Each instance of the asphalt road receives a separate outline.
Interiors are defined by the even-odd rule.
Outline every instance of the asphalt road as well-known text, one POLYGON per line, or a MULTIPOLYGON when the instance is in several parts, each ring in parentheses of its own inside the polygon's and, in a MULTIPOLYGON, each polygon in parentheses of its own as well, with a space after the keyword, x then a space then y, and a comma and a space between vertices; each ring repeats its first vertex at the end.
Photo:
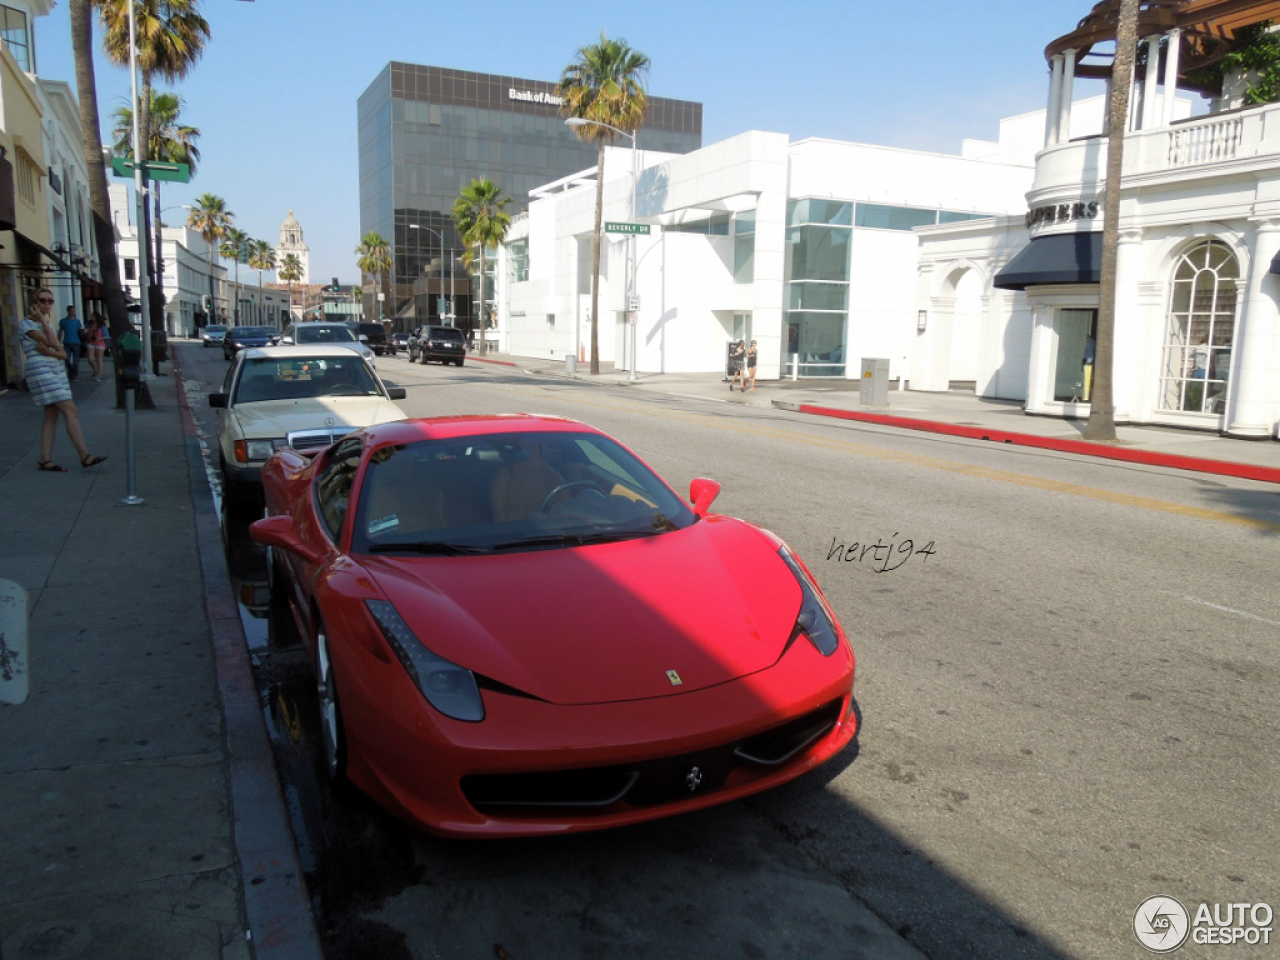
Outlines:
MULTIPOLYGON (((712 476, 725 486, 715 508, 772 528, 805 557, 852 638, 859 661, 857 693, 864 724, 858 750, 787 788, 709 813, 625 831, 554 841, 460 844, 409 835, 352 797, 340 797, 339 828, 325 843, 345 850, 346 888, 316 895, 336 942, 355 929, 383 938, 384 957, 841 957, 911 955, 908 946, 929 957, 1115 958, 1147 956, 1133 934, 1134 910, 1157 893, 1194 903, 1280 903, 1276 667, 1280 604, 1274 585, 1280 493, 1265 485, 903 432, 764 409, 530 376, 501 367, 427 368, 386 357, 379 372, 407 389, 411 416, 530 410, 583 419, 619 437, 684 493, 693 476, 712 476), (374 877, 358 875, 362 850, 389 866, 374 877)), ((1267 956, 1276 948, 1186 943, 1178 957, 1267 956)), ((212 384, 224 365, 196 354, 212 384)))

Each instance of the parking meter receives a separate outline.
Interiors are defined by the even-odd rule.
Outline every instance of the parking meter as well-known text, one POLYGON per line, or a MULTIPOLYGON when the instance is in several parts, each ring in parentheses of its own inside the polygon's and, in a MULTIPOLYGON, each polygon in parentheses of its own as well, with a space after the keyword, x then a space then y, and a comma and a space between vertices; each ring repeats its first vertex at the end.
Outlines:
POLYGON ((140 386, 142 377, 142 341, 136 333, 128 332, 118 340, 118 355, 116 359, 115 372, 118 385, 125 389, 136 389, 140 386))

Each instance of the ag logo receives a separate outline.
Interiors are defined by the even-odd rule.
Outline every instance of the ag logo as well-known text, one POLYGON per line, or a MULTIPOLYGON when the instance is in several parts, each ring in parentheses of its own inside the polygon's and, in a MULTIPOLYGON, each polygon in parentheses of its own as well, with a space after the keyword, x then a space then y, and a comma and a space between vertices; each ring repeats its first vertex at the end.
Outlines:
POLYGON ((1178 900, 1165 896, 1154 896, 1143 901, 1135 912, 1133 920, 1134 931, 1140 944, 1154 953, 1167 953, 1177 949, 1186 941, 1191 921, 1186 910, 1178 900))

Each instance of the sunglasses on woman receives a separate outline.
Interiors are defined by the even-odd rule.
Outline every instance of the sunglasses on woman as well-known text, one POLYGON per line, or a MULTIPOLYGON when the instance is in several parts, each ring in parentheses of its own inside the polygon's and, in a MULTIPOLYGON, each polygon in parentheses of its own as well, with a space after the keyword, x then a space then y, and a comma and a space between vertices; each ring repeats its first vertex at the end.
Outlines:
POLYGON ((52 304, 55 302, 53 298, 38 298, 37 302, 43 304, 52 304))

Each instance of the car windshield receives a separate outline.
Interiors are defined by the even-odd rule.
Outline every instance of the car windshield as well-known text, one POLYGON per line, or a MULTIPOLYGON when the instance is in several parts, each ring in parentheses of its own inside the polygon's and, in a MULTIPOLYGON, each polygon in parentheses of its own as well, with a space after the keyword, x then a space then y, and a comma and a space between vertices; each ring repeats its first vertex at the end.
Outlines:
POLYGON ((381 395, 381 391, 375 378, 362 358, 352 353, 347 356, 306 357, 302 356, 255 358, 246 361, 240 373, 232 405, 277 400, 294 400, 320 397, 381 395))
POLYGON ((443 556, 560 548, 652 536, 687 527, 697 520, 688 506, 643 463, 610 438, 593 433, 541 432, 502 434, 427 441, 379 449, 372 454, 362 482, 352 548, 354 552, 396 552, 443 556))
POLYGON ((308 324, 296 326, 294 339, 296 343, 341 343, 358 342, 356 337, 349 327, 337 324, 308 324))
POLYGON ((213 334, 225 333, 227 328, 222 325, 207 325, 204 329, 206 333, 213 334))
POLYGON ((462 331, 456 328, 443 327, 439 328, 431 328, 428 333, 429 339, 442 340, 455 340, 459 342, 463 340, 462 331))
POLYGON ((276 335, 276 330, 271 327, 248 326, 237 328, 232 332, 234 336, 249 338, 257 338, 270 337, 276 335))

